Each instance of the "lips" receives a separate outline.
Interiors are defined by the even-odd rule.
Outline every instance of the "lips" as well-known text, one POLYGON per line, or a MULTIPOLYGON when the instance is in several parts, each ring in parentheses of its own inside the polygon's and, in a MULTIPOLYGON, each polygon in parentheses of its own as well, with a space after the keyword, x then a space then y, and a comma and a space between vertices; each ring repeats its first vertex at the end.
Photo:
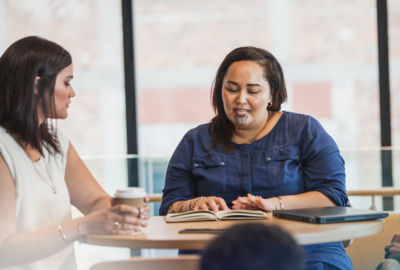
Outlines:
POLYGON ((234 110, 237 115, 246 115, 249 111, 250 110, 240 109, 234 109, 234 110))

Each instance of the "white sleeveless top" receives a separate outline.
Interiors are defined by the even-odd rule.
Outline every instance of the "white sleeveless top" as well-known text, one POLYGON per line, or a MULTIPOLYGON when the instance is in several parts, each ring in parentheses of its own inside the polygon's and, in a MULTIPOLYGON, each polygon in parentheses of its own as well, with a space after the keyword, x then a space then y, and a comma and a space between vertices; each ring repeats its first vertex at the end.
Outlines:
MULTIPOLYGON (((22 148, 4 128, 0 126, 0 151, 10 171, 15 184, 16 218, 17 233, 31 232, 59 224, 66 221, 71 220, 71 210, 69 193, 65 181, 65 174, 67 158, 67 153, 69 146, 68 138, 57 128, 57 134, 62 153, 50 156, 46 149, 43 150, 45 157, 34 163, 30 160, 22 148), (57 193, 55 195, 51 187, 52 185, 49 176, 49 172, 53 181, 57 193)), ((45 270, 50 269, 75 270, 77 269, 74 249, 72 244, 66 248, 47 258, 31 263, 17 266, 5 269, 34 270, 45 270)))

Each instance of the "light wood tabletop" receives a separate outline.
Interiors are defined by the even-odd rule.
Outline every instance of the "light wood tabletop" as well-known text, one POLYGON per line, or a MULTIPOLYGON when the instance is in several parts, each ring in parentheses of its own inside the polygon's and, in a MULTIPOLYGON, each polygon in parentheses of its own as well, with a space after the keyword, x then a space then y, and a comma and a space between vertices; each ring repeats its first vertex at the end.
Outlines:
POLYGON ((141 234, 135 235, 88 235, 83 240, 84 243, 95 245, 121 247, 128 247, 134 249, 148 248, 165 249, 182 249, 186 250, 195 249, 199 250, 204 248, 209 241, 213 239, 216 235, 210 234, 179 234, 179 230, 195 228, 223 229, 239 223, 254 222, 264 222, 267 224, 274 224, 279 226, 291 234, 300 245, 314 244, 348 240, 348 239, 365 237, 379 233, 384 230, 384 219, 377 220, 329 224, 313 224, 274 218, 271 213, 267 213, 268 219, 264 220, 236 221, 210 221, 196 222, 174 223, 166 223, 164 216, 150 218, 148 225, 141 234))

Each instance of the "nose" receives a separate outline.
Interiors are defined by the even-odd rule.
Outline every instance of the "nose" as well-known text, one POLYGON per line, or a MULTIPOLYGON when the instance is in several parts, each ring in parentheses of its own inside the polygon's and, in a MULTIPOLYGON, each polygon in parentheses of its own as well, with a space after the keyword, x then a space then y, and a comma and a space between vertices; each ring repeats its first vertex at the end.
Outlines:
POLYGON ((239 104, 245 104, 247 101, 247 96, 246 91, 242 90, 240 91, 239 91, 236 101, 239 104))
POLYGON ((71 86, 70 89, 69 97, 75 97, 75 92, 73 88, 71 86))

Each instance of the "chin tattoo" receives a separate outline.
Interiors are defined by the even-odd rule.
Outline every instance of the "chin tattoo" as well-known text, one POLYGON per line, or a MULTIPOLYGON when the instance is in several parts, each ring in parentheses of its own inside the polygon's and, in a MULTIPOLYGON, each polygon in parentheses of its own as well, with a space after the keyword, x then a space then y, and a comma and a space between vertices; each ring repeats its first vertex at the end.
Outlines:
POLYGON ((240 126, 242 126, 246 124, 247 123, 248 115, 241 116, 237 115, 234 116, 236 124, 240 126))

